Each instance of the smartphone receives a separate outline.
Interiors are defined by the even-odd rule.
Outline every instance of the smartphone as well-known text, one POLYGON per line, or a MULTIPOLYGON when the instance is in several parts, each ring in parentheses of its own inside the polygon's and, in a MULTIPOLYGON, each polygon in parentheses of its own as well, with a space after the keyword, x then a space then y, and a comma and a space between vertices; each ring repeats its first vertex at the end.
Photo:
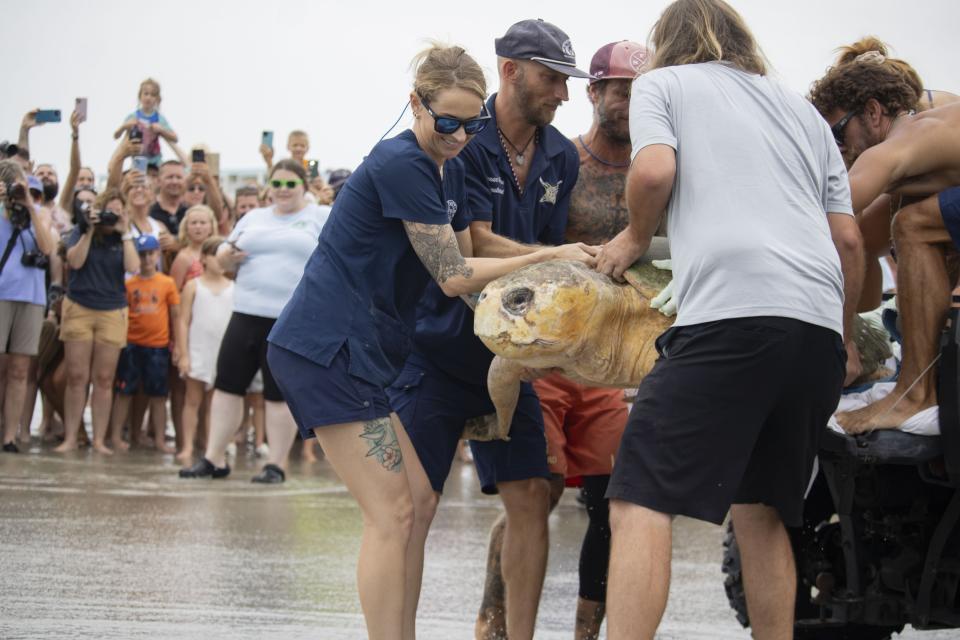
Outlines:
POLYGON ((75 109, 78 114, 78 118, 79 122, 85 122, 87 119, 87 98, 81 98, 77 97, 76 100, 76 104, 75 109))
POLYGON ((206 155, 206 161, 210 170, 212 176, 219 176, 220 162, 220 154, 212 152, 207 154, 206 155))
POLYGON ((268 147, 273 148, 273 132, 264 130, 262 133, 262 144, 268 147))
POLYGON ((61 122, 61 110, 39 110, 36 114, 35 119, 37 123, 54 123, 61 122))
POLYGON ((132 168, 146 175, 147 171, 148 158, 145 156, 134 156, 132 162, 132 168))
POLYGON ((319 177, 319 164, 317 160, 308 160, 308 168, 309 176, 312 180, 319 177))
POLYGON ((129 129, 129 140, 136 142, 143 142, 143 130, 139 125, 135 125, 129 129))
POLYGON ((206 162, 205 151, 202 149, 192 149, 191 161, 195 163, 202 163, 206 162))

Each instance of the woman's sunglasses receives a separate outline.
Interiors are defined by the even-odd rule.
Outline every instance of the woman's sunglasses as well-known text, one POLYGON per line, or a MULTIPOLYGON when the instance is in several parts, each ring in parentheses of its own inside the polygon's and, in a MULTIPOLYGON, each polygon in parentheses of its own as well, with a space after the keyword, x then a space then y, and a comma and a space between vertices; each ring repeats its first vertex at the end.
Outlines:
POLYGON ((446 135, 453 134, 462 126, 466 134, 473 135, 482 131, 490 121, 491 117, 487 111, 485 104, 482 107, 481 115, 479 117, 465 120, 461 120, 450 116, 441 116, 435 113, 429 105, 428 101, 421 97, 421 102, 428 113, 434 120, 434 130, 438 133, 446 135))
POLYGON ((280 180, 274 179, 270 181, 270 185, 274 188, 278 189, 282 187, 286 187, 288 189, 293 189, 304 183, 301 179, 289 180, 280 180))

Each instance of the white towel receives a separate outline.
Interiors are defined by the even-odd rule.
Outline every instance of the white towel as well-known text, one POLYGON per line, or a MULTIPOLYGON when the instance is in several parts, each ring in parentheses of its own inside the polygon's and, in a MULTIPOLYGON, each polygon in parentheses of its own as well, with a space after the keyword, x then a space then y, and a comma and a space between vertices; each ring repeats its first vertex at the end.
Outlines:
MULTIPOLYGON (((876 383, 866 391, 841 396, 836 413, 856 410, 881 399, 889 394, 895 386, 894 382, 876 383)), ((932 406, 908 418, 898 429, 899 430, 917 435, 932 436, 940 435, 939 418, 939 411, 937 406, 932 406)), ((846 433, 839 424, 834 413, 828 423, 829 427, 839 433, 846 433)))

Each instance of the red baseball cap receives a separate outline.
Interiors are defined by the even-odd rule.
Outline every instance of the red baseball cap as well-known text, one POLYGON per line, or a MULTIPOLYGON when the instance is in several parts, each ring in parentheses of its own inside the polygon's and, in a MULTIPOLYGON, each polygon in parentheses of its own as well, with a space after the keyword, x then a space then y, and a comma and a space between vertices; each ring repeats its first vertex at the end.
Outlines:
POLYGON ((646 70, 650 56, 649 52, 645 46, 635 42, 625 40, 607 44, 600 48, 591 59, 590 74, 594 77, 590 81, 591 85, 598 81, 609 79, 633 79, 646 70))

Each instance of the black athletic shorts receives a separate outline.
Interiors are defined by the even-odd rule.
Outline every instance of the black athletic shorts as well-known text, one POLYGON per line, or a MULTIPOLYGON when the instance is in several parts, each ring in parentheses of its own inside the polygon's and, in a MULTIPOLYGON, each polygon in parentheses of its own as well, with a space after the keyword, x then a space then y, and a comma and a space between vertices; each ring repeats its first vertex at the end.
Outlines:
POLYGON ((649 375, 642 382, 618 451, 607 495, 671 515, 684 515, 720 524, 733 503, 763 503, 777 508, 784 522, 792 527, 801 524, 803 501, 822 432, 837 405, 845 373, 846 356, 841 337, 833 331, 793 319, 774 317, 758 317, 726 320, 671 328, 656 341, 660 357, 649 375))
POLYGON ((269 401, 284 401, 283 396, 272 375, 267 360, 267 338, 277 319, 239 313, 235 311, 231 316, 220 346, 217 362, 215 388, 228 393, 241 396, 245 395, 258 370, 262 371, 263 383, 263 397, 269 401))

